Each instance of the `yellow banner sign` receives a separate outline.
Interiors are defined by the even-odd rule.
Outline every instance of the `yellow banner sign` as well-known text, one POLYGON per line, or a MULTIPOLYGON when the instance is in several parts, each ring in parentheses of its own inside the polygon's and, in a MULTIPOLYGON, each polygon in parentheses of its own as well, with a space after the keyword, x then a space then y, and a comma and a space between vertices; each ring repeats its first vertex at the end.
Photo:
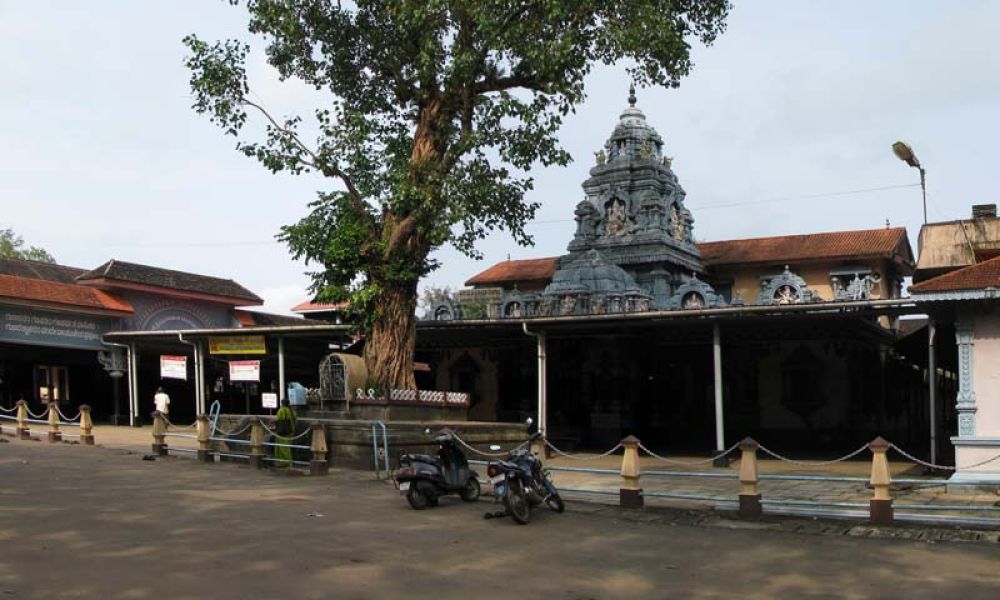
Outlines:
POLYGON ((209 337, 209 350, 210 354, 266 354, 266 350, 265 337, 261 335, 255 335, 251 336, 235 336, 213 337, 209 337))

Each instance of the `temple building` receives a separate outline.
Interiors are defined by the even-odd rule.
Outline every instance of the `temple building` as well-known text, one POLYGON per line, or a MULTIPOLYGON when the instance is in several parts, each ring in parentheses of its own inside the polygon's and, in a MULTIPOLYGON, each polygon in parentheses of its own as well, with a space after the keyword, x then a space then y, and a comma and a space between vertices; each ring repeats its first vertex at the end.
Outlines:
MULTIPOLYGON (((561 445, 605 449, 630 433, 661 450, 708 452, 725 448, 748 434, 770 446, 820 454, 840 452, 881 435, 924 452, 928 451, 927 347, 900 345, 926 322, 910 319, 924 310, 902 292, 904 279, 914 274, 915 259, 904 228, 883 228, 696 243, 694 218, 662 137, 649 125, 631 90, 627 105, 582 185, 585 198, 572 208, 577 227, 564 256, 501 262, 466 280, 467 288, 438 304, 418 326, 417 359, 430 365, 439 387, 471 394, 470 419, 508 421, 536 415, 550 439, 561 445)), ((954 419, 956 353, 945 350, 938 359, 935 385, 939 451, 949 453, 946 431, 954 419)))

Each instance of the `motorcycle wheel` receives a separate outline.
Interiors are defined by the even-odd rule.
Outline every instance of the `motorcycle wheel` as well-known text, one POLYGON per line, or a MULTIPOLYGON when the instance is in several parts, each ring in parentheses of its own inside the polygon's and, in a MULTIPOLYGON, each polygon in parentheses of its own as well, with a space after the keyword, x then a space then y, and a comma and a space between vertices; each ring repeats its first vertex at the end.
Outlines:
POLYGON ((479 499, 481 492, 481 487, 478 481, 475 477, 470 477, 465 487, 459 493, 462 500, 466 502, 475 502, 479 499))
POLYGON ((422 510, 427 508, 431 503, 421 486, 417 485, 417 482, 413 482, 407 492, 406 498, 411 507, 415 510, 422 510))
POLYGON ((531 515, 531 508, 523 484, 520 480, 512 480, 508 486, 504 498, 504 503, 507 513, 512 517, 514 521, 521 525, 525 525, 529 523, 531 515))
POLYGON ((564 503, 559 494, 551 494, 545 499, 545 503, 549 506, 550 509, 557 513, 562 513, 565 509, 564 503))

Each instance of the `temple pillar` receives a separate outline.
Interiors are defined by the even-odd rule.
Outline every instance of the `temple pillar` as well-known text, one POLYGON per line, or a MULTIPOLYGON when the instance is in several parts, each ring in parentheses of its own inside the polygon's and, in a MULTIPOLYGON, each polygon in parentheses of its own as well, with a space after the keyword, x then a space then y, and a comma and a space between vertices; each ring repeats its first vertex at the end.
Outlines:
POLYGON ((995 490, 1000 478, 1000 387, 996 383, 1000 373, 1000 314, 994 310, 983 310, 959 315, 955 325, 955 333, 958 350, 958 364, 959 386, 956 405, 958 416, 958 436, 950 438, 954 444, 956 470, 950 481, 967 485, 948 485, 948 491, 954 493, 973 493, 982 490, 995 490))
MULTIPOLYGON (((714 384, 716 449, 717 454, 725 450, 723 404, 723 383, 721 357, 721 333, 718 323, 713 323, 713 350, 714 384)), ((714 466, 728 466, 728 457, 720 457, 713 462, 714 466)))

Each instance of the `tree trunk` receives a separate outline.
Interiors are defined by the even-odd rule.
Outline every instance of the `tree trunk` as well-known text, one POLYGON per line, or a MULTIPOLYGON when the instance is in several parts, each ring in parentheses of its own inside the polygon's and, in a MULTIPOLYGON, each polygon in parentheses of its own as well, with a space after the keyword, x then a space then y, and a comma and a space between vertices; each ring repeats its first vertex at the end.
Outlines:
POLYGON ((377 301, 377 314, 365 345, 365 359, 369 377, 388 398, 391 389, 416 389, 413 368, 413 360, 416 334, 415 329, 415 317, 417 280, 409 282, 395 283, 379 283, 381 292, 377 301))

